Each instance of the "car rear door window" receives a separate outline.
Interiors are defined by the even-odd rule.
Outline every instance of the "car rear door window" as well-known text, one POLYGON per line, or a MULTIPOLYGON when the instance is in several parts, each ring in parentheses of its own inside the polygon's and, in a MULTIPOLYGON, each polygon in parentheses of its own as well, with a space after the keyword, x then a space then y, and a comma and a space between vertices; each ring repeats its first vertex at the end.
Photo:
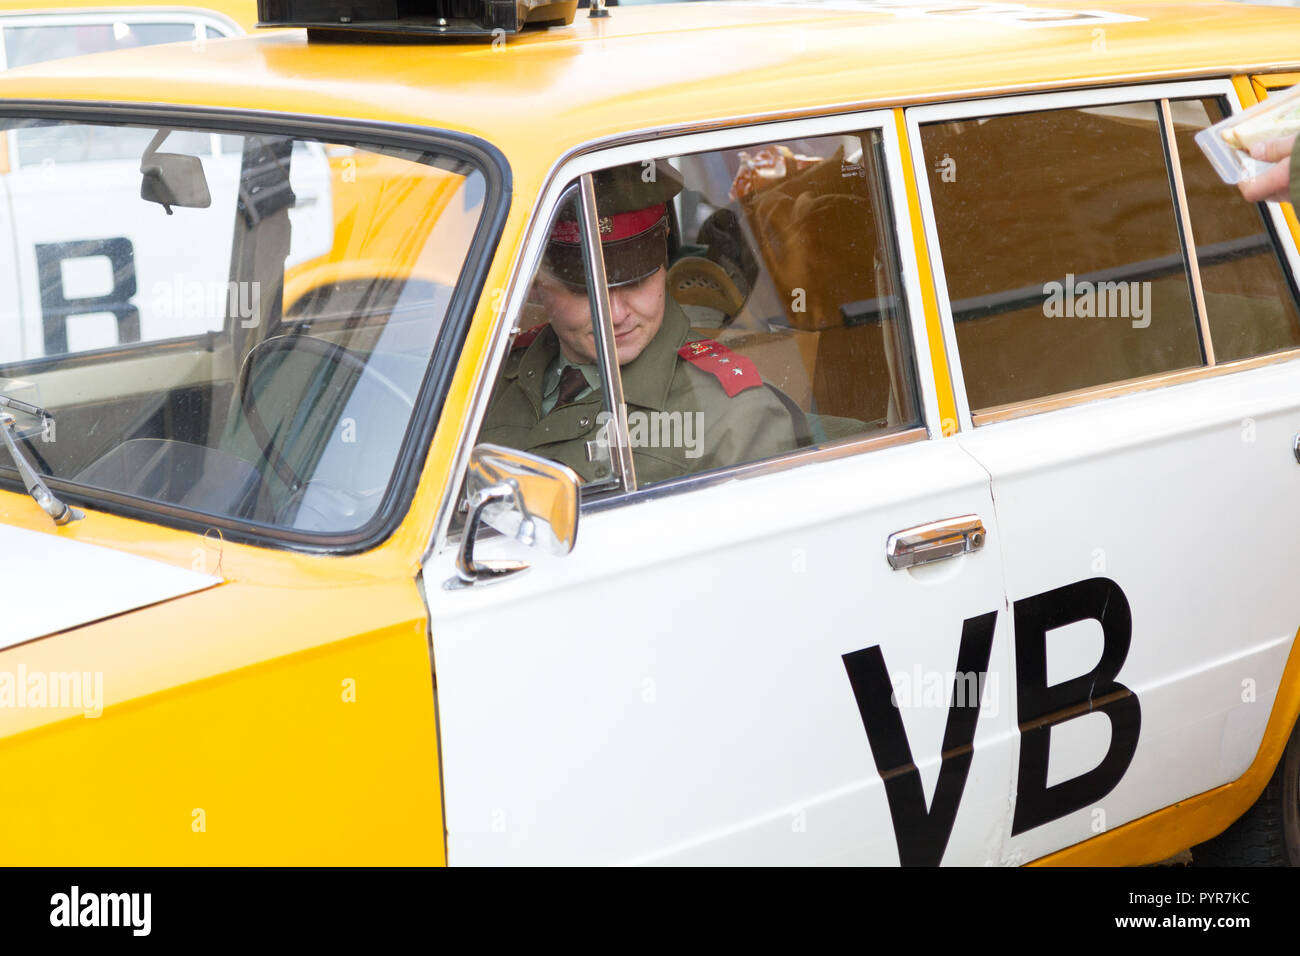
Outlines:
POLYGON ((1044 110, 922 124, 920 132, 963 377, 972 410, 985 410, 1051 395, 1203 365, 1204 358, 1165 153, 1159 103, 1139 102, 1095 107, 1044 110))

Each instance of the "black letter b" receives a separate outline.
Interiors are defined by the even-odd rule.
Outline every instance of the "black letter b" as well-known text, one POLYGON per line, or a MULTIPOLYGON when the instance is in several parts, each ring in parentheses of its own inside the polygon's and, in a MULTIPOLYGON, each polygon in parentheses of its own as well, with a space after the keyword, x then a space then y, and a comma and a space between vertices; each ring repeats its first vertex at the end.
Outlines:
POLYGON ((1115 679, 1126 658, 1131 639, 1132 621, 1128 601, 1115 581, 1096 577, 1016 601, 1014 607, 1019 723, 1021 734, 1018 790, 1012 829, 1013 836, 1099 801, 1119 783, 1136 752, 1142 712, 1136 695, 1115 679), (1047 783, 1051 727, 1093 711, 1104 713, 1111 722, 1111 744, 1101 763, 1091 771, 1048 788, 1047 783), (1097 620, 1102 626, 1104 645, 1100 661, 1091 672, 1052 686, 1047 685, 1046 632, 1087 619, 1097 620))

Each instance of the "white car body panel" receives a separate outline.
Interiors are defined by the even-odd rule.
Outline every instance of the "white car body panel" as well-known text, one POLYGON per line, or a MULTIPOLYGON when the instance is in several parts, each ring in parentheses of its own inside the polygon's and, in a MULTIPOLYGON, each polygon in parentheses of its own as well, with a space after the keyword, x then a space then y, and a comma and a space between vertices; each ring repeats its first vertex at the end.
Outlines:
MULTIPOLYGON (((1300 620, 1300 591, 1294 578, 1300 557, 1300 470, 1292 449, 1300 418, 1300 362, 1291 361, 976 428, 958 441, 992 473, 1010 601, 1076 580, 1105 576, 1120 584, 1132 612, 1132 643, 1117 679, 1138 696, 1143 714, 1136 755, 1117 787, 1099 803, 1013 837, 1009 850, 1013 860, 1031 860, 1158 809, 1238 778, 1254 760, 1300 620)), ((1086 728, 1057 725, 1052 754, 1072 762, 1051 768, 1049 783, 1094 768, 1108 746, 1111 729, 1105 716, 1089 715, 1086 728)), ((1048 662, 1061 661, 1052 683, 1090 671, 1101 651, 1100 625, 1090 621, 1059 630, 1050 640, 1048 662)))
MULTIPOLYGON (((999 609, 1003 597, 986 475, 950 441, 913 443, 621 508, 585 518, 575 551, 546 562, 527 551, 532 570, 493 587, 444 592, 440 583, 454 573, 449 551, 425 568, 437 671, 449 861, 457 864, 627 862, 898 863, 898 852, 885 796, 841 656, 878 643, 893 677, 917 665, 926 673, 952 673, 964 618, 999 609), (967 512, 985 517, 990 544, 982 551, 913 571, 891 571, 883 552, 890 532, 967 512)), ((985 863, 999 858, 1016 734, 1010 687, 994 681, 976 729, 975 755, 944 863, 985 863)), ((930 802, 948 713, 945 705, 902 708, 903 723, 930 802)), ((989 672, 1005 674, 1010 641, 1000 614, 989 672)), ((493 550, 518 556, 522 548, 498 539, 493 550)))
POLYGON ((4 648, 220 584, 221 579, 112 549, 0 524, 0 552, 5 555, 6 606, 0 618, 0 648, 4 648))

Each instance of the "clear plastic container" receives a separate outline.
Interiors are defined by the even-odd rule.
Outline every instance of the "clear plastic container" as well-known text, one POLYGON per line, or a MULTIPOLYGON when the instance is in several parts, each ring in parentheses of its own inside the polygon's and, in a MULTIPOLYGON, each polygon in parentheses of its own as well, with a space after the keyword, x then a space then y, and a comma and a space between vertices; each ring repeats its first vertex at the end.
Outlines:
POLYGON ((1282 92, 1271 95, 1264 101, 1242 112, 1231 116, 1196 134, 1195 140, 1225 183, 1234 184, 1257 177, 1272 164, 1251 158, 1249 150, 1254 145, 1300 133, 1300 84, 1282 92))

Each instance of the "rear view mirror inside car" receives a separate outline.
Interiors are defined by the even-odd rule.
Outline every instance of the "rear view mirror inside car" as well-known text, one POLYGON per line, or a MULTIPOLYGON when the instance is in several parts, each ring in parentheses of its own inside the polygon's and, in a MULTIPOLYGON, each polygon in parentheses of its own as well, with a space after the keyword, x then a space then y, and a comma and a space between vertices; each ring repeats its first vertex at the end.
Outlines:
POLYGON ((200 157, 184 154, 154 152, 171 131, 159 130, 142 157, 140 170, 142 175, 140 195, 144 200, 162 205, 169 216, 173 206, 188 208, 208 208, 211 204, 211 197, 200 157))

